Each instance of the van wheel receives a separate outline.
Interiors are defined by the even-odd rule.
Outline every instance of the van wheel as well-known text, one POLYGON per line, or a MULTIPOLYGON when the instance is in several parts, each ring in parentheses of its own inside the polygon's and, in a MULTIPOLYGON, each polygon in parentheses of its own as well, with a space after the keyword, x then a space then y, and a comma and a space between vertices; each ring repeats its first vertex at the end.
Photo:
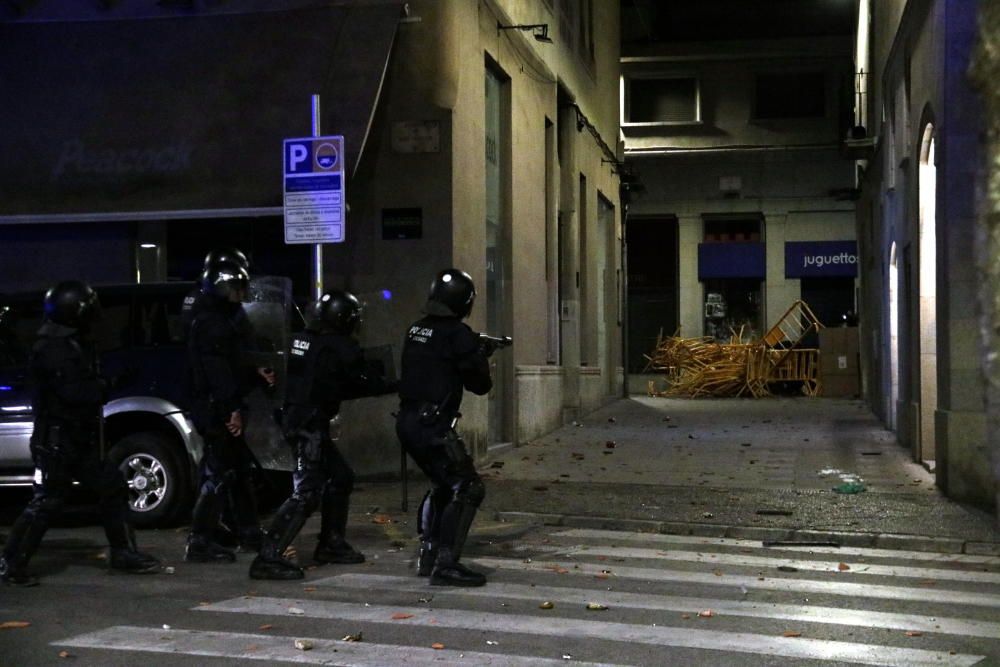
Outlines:
POLYGON ((172 519, 187 505, 190 494, 185 476, 178 462, 174 446, 169 438, 157 432, 142 432, 124 436, 109 452, 110 460, 115 462, 124 476, 128 487, 129 507, 129 517, 132 524, 138 527, 162 526, 172 519))

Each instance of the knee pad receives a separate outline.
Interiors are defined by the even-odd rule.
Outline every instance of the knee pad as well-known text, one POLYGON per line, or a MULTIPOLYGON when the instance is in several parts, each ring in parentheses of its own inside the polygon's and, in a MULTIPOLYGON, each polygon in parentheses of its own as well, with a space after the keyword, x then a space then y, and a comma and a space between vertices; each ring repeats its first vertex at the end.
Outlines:
POLYGON ((478 507, 485 497, 485 487, 480 478, 478 476, 474 478, 464 480, 457 485, 454 492, 454 500, 460 503, 478 507))

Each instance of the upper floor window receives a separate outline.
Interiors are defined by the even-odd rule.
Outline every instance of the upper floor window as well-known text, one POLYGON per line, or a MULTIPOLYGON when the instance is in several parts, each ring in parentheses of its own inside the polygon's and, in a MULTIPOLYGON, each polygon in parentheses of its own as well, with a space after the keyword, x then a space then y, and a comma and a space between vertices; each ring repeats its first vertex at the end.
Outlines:
POLYGON ((756 75, 755 86, 754 118, 765 119, 819 118, 826 115, 826 94, 825 75, 821 72, 782 72, 760 74, 756 75))
POLYGON ((629 78, 625 80, 625 103, 624 122, 628 124, 645 123, 663 124, 668 123, 691 123, 700 121, 699 93, 698 80, 692 77, 678 78, 629 78))

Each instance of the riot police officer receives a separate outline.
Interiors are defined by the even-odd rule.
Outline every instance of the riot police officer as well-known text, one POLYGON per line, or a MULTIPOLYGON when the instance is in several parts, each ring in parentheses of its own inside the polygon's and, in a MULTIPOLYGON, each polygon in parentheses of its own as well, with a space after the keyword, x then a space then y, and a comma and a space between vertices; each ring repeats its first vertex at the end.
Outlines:
POLYGON ((360 346, 353 336, 361 320, 362 306, 353 294, 334 290, 325 294, 312 306, 305 331, 292 339, 288 360, 288 383, 282 417, 282 431, 296 458, 293 493, 280 507, 264 537, 264 546, 250 567, 250 577, 256 579, 301 579, 303 570, 282 555, 317 506, 321 507, 321 528, 313 559, 320 563, 362 563, 366 559, 345 540, 350 497, 354 481, 354 472, 330 437, 330 422, 338 414, 343 400, 395 392, 396 386, 385 379, 383 369, 364 359, 360 346))
POLYGON ((481 396, 493 387, 488 365, 488 350, 481 345, 479 338, 462 320, 470 314, 476 294, 471 276, 457 268, 439 272, 432 283, 424 317, 410 327, 404 340, 399 394, 400 406, 396 424, 397 434, 405 450, 431 481, 433 487, 425 496, 418 511, 418 528, 421 538, 417 567, 419 576, 430 576, 432 585, 483 586, 486 576, 462 565, 458 560, 475 514, 485 495, 485 488, 463 443, 454 429, 465 388, 481 396))
POLYGON ((25 570, 52 520, 60 511, 74 479, 99 493, 101 518, 110 547, 109 565, 114 570, 135 573, 154 572, 161 565, 157 559, 136 549, 134 533, 127 521, 128 493, 122 473, 112 465, 101 461, 98 443, 102 406, 106 399, 106 382, 99 374, 96 350, 89 331, 100 310, 98 295, 89 285, 78 281, 63 281, 51 288, 44 297, 44 321, 30 355, 30 376, 34 425, 30 446, 35 468, 33 497, 12 528, 0 560, 0 578, 4 583, 25 586, 37 585, 37 579, 25 570))
MULTIPOLYGON (((211 296, 206 295, 202 287, 208 273, 218 264, 227 263, 235 264, 249 273, 250 267, 248 258, 242 251, 234 247, 215 249, 207 253, 204 259, 202 273, 197 284, 184 298, 181 309, 181 321, 185 339, 189 338, 191 325, 196 315, 207 303, 211 304, 211 296)), ((221 545, 256 552, 260 548, 262 535, 259 525, 240 525, 239 520, 247 517, 245 513, 237 512, 234 507, 234 499, 227 492, 221 513, 220 524, 213 539, 221 545)), ((251 351, 253 333, 252 326, 244 308, 240 306, 232 309, 233 323, 239 333, 244 351, 251 351)), ((274 385, 275 377, 273 370, 265 368, 257 368, 256 371, 270 387, 274 385)))
POLYGON ((218 262, 205 272, 202 282, 202 294, 194 311, 188 338, 188 346, 194 393, 192 411, 193 423, 205 442, 200 469, 199 495, 195 505, 185 558, 188 562, 234 562, 236 554, 214 542, 213 537, 227 498, 231 498, 238 526, 256 528, 259 524, 251 477, 252 457, 243 435, 243 397, 251 387, 252 373, 243 359, 243 336, 237 315, 249 284, 249 275, 245 269, 233 262, 218 262))

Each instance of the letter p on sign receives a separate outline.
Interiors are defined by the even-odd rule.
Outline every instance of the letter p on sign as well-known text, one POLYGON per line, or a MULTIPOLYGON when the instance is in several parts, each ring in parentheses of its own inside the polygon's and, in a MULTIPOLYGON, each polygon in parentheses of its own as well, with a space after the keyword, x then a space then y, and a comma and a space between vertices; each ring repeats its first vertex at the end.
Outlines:
POLYGON ((311 171, 311 165, 309 157, 310 149, 309 145, 302 143, 287 143, 286 168, 286 174, 293 174, 299 172, 307 172, 311 171))

